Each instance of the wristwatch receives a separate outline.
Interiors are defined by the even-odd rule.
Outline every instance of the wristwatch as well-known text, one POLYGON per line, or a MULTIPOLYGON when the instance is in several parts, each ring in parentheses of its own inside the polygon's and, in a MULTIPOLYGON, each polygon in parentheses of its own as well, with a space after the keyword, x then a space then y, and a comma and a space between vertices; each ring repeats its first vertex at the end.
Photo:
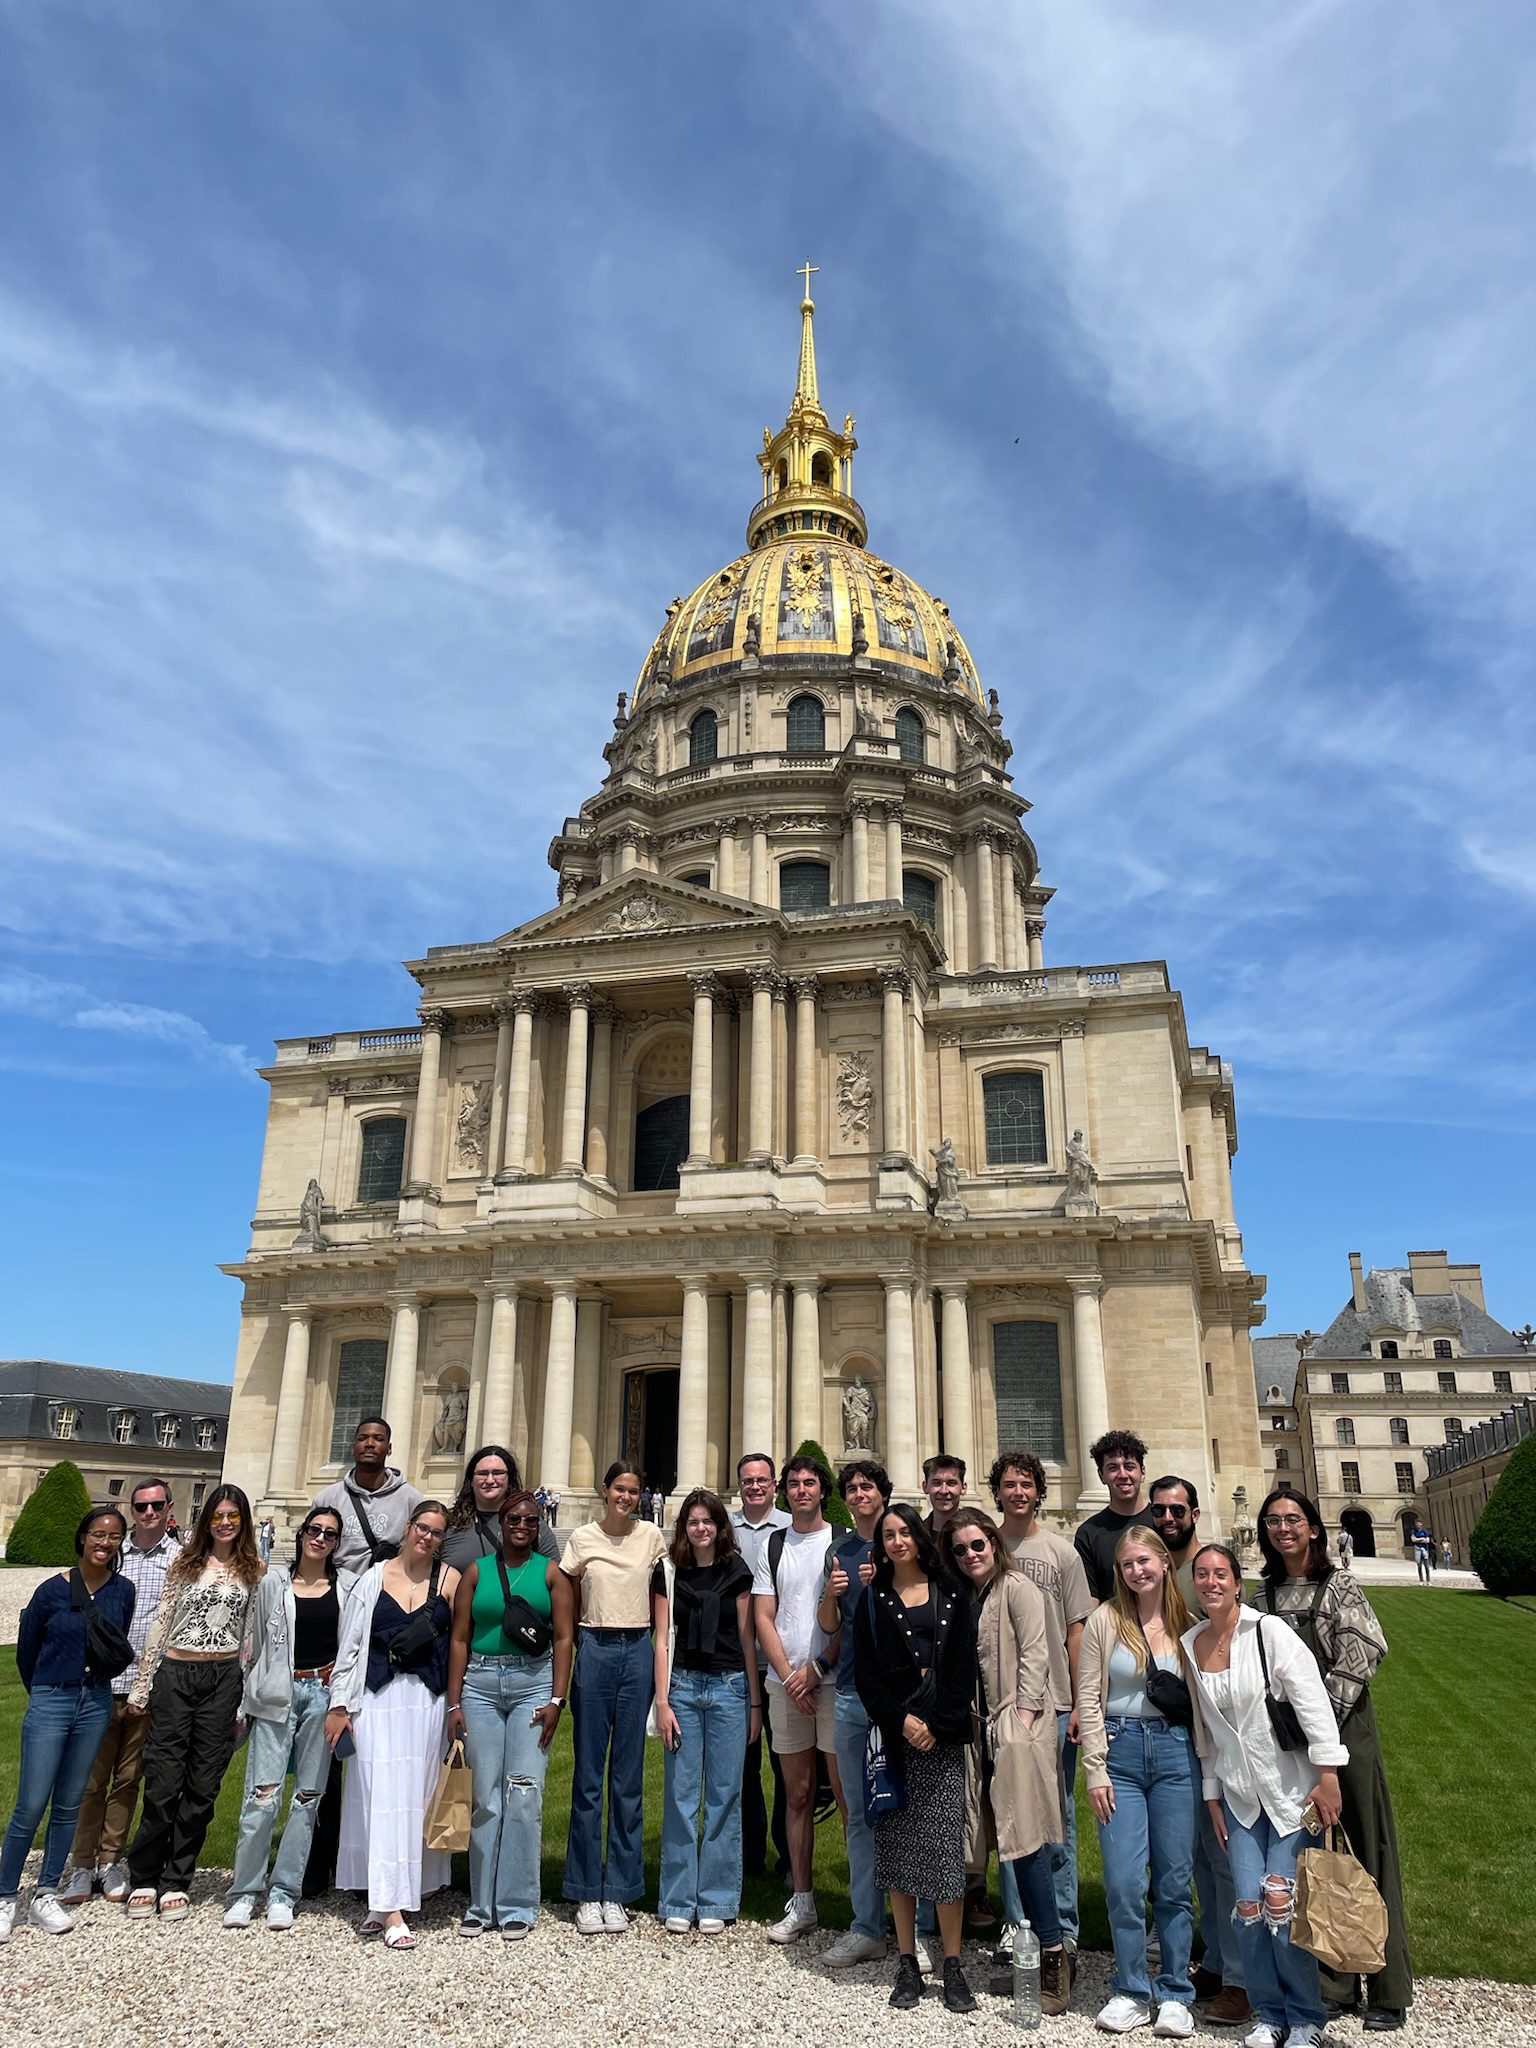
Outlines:
POLYGON ((552 1696, 545 1704, 563 1709, 566 1703, 565 1696, 552 1696))

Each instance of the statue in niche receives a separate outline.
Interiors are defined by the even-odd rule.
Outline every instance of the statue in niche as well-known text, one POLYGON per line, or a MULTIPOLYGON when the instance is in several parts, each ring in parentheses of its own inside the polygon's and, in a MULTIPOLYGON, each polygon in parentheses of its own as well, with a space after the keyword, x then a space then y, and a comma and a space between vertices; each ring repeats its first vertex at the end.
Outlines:
MULTIPOLYGON (((483 1167, 491 1110, 492 1082, 486 1079, 462 1084, 456 1120, 455 1140, 458 1164, 470 1170, 479 1170, 483 1167)), ((562 900, 566 899, 562 883, 562 900)))
POLYGON ((320 1249, 325 1247, 326 1241, 321 1227, 325 1203, 323 1192, 317 1179, 311 1176, 301 1202, 299 1210, 300 1229, 293 1241, 294 1248, 320 1249))
POLYGON ((440 1390, 439 1412, 432 1429, 432 1443, 434 1451, 445 1455, 462 1456, 464 1450, 469 1394, 466 1386, 448 1386, 440 1390))
POLYGON ((1085 1146, 1083 1132, 1078 1129, 1073 1131, 1066 1149, 1067 1173, 1066 1206, 1068 1213, 1099 1214, 1099 1207, 1097 1196, 1098 1172, 1085 1146))
POLYGON ((876 1400, 873 1392, 861 1375, 857 1374, 842 1396, 842 1412, 844 1448, 847 1453, 873 1451, 875 1444, 876 1400))
POLYGON ((930 1157, 934 1159, 940 1201, 958 1201, 960 1172, 953 1140, 942 1136, 939 1145, 930 1149, 930 1157))

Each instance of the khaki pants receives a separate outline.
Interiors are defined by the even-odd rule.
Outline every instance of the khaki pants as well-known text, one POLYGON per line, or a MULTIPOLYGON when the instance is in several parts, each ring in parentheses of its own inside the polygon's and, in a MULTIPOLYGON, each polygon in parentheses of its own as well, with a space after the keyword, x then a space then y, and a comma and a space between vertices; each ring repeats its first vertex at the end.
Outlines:
POLYGON ((103 1867, 122 1860, 137 1801, 149 1716, 129 1714, 126 1696, 113 1696, 111 1720, 102 1739, 79 1812, 70 1859, 72 1867, 88 1869, 103 1867))

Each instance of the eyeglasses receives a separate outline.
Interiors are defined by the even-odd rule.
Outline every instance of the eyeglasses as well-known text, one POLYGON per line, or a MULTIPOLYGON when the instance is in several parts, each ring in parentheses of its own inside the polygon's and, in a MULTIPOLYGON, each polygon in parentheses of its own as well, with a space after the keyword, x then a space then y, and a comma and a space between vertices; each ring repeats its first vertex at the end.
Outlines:
POLYGON ((169 1502, 164 1499, 150 1501, 135 1501, 131 1503, 132 1511, 136 1514, 148 1514, 161 1512, 169 1506, 169 1502))
POLYGON ((1279 1516, 1271 1514, 1265 1517, 1265 1527, 1272 1529, 1291 1529, 1306 1527, 1305 1518, 1300 1516, 1279 1516))
POLYGON ((1178 1521, 1182 1521, 1188 1518, 1190 1511, 1187 1507, 1173 1504, 1153 1504, 1149 1510, 1151 1515, 1158 1518, 1168 1518, 1178 1521))
POLYGON ((990 1541, 983 1537, 968 1543, 956 1542, 951 1546, 957 1555, 972 1554, 981 1554, 987 1552, 991 1547, 990 1541))
POLYGON ((306 1539, 329 1544, 339 1543, 340 1531, 318 1526, 308 1526, 303 1532, 306 1539))
POLYGON ((213 1513, 209 1518, 211 1526, 239 1526, 242 1518, 238 1512, 233 1512, 228 1514, 213 1513))

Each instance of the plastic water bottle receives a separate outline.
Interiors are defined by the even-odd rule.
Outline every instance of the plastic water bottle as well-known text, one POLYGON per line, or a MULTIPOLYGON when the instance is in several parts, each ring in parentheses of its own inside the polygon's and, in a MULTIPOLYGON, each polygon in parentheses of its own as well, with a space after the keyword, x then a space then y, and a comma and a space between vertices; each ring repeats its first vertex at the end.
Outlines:
POLYGON ((1012 1955, 1014 2022, 1023 2030, 1038 2031, 1041 2023, 1041 1951, 1038 1938, 1025 1919, 1015 1931, 1012 1955))

